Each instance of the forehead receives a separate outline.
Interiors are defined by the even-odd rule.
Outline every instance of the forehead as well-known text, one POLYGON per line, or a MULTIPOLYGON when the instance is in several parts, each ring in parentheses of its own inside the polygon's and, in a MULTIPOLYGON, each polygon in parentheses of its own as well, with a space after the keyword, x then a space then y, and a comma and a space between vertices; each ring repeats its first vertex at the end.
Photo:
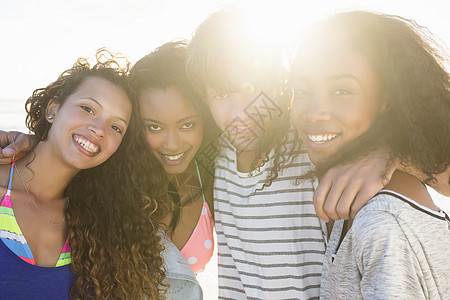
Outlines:
POLYGON ((251 86, 259 90, 270 91, 280 86, 283 82, 283 75, 280 67, 261 65, 261 63, 258 59, 252 60, 250 59, 248 63, 241 64, 236 62, 228 64, 225 68, 218 72, 205 83, 205 90, 211 90, 217 92, 222 92, 239 91, 246 92, 249 88, 251 86))
POLYGON ((365 56, 345 46, 336 46, 338 47, 318 49, 317 51, 308 50, 300 52, 297 56, 294 64, 292 68, 292 72, 294 80, 304 77, 319 76, 330 76, 342 74, 357 74, 362 75, 368 73, 373 73, 373 68, 368 58, 365 56))
POLYGON ((69 95, 68 100, 75 100, 85 98, 91 98, 103 106, 111 106, 122 105, 131 106, 128 96, 124 90, 108 80, 98 76, 89 76, 84 79, 78 86, 73 93, 69 95))
POLYGON ((110 95, 117 94, 117 90, 122 90, 114 84, 108 80, 102 77, 96 76, 88 76, 80 82, 80 83, 72 94, 87 94, 96 95, 105 94, 110 95))
POLYGON ((171 86, 165 89, 158 89, 150 88, 140 93, 139 98, 139 104, 141 108, 141 112, 147 116, 153 116, 154 119, 170 116, 171 117, 177 117, 197 115, 198 113, 191 101, 177 86, 171 86))

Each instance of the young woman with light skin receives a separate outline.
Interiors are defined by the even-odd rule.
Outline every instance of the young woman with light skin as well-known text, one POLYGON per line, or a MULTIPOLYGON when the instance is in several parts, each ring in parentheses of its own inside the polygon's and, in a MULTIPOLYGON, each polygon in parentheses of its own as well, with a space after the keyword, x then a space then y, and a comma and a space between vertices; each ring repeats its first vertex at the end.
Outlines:
POLYGON ((166 233, 188 261, 195 273, 201 270, 210 259, 213 252, 213 242, 212 238, 213 224, 212 178, 214 162, 212 157, 205 161, 198 158, 205 147, 213 145, 214 140, 218 134, 207 109, 193 91, 186 77, 184 69, 185 61, 185 42, 171 42, 163 45, 137 62, 130 73, 130 84, 139 101, 141 117, 146 129, 147 141, 152 153, 163 167, 170 182, 168 187, 170 212, 164 222, 166 226, 166 233))
POLYGON ((129 98, 127 76, 128 64, 123 68, 108 51, 98 51, 96 64, 91 66, 86 60, 80 59, 54 82, 42 89, 36 90, 27 102, 27 125, 39 141, 33 150, 20 159, 14 158, 12 165, 0 165, 0 192, 3 196, 0 207, 0 285, 3 296, 9 299, 22 299, 39 296, 48 299, 89 298, 146 297, 159 298, 164 273, 160 253, 162 249, 156 226, 161 221, 158 215, 160 203, 148 197, 159 195, 156 187, 164 181, 156 175, 145 176, 152 168, 136 113, 137 103, 129 98), (129 151, 138 152, 136 157, 125 156, 129 151))
POLYGON ((319 177, 335 165, 348 163, 377 149, 390 149, 388 165, 400 160, 402 169, 395 172, 385 187, 362 208, 353 220, 335 222, 327 247, 321 286, 321 297, 325 299, 420 299, 443 299, 450 294, 448 279, 450 275, 450 218, 434 204, 425 184, 434 183, 440 192, 449 195, 450 157, 448 151, 450 147, 449 125, 450 105, 449 75, 445 68, 445 54, 432 44, 432 40, 424 29, 413 22, 399 17, 366 12, 350 12, 337 14, 316 25, 299 47, 292 68, 291 81, 294 91, 291 112, 292 119, 307 147, 308 154, 317 169, 301 178, 319 177))
MULTIPOLYGON (((195 272, 201 271, 213 255, 213 208, 212 193, 214 166, 214 156, 215 142, 219 133, 207 107, 197 97, 185 75, 185 42, 171 42, 160 47, 137 62, 130 72, 130 85, 134 98, 138 99, 141 118, 146 129, 146 139, 154 157, 164 169, 166 176, 169 180, 169 213, 164 221, 166 233, 185 257, 195 272), (207 155, 202 156, 203 151, 208 151, 208 146, 210 150, 207 155), (193 236, 194 228, 197 234, 193 236), (201 228, 196 229, 198 224, 201 228), (200 251, 201 257, 197 256, 200 251)), ((10 138, 25 141, 21 145, 29 144, 32 139, 19 136, 12 132, 4 132, 0 136, 3 142, 8 143, 10 138)))

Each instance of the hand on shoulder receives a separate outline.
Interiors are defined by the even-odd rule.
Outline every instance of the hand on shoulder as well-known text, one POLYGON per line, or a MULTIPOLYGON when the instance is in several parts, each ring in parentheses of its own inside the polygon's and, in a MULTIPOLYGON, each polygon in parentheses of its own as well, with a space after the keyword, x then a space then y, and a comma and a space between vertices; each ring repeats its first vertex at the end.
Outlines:
POLYGON ((13 158, 16 160, 20 158, 30 151, 37 143, 35 136, 25 134, 20 132, 14 131, 6 131, 0 130, 0 164, 8 164, 12 162, 13 158))

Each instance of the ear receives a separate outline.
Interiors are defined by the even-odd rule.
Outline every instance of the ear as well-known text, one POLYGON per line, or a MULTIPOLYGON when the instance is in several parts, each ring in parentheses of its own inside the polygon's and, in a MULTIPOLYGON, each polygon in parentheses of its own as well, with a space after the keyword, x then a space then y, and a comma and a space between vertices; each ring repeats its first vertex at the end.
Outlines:
POLYGON ((46 109, 46 116, 47 122, 52 123, 53 123, 55 117, 59 109, 60 105, 56 100, 55 98, 52 98, 49 102, 46 109))

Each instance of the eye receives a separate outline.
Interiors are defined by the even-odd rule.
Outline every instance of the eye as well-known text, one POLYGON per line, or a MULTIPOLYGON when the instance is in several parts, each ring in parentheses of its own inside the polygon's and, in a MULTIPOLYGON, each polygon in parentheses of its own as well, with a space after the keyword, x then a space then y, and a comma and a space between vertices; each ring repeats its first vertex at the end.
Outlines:
POLYGON ((161 126, 154 124, 149 124, 146 126, 148 130, 154 132, 162 130, 161 126))
POLYGON ((296 99, 300 99, 305 98, 310 94, 308 90, 306 89, 298 88, 300 89, 295 89, 294 92, 294 96, 296 99))
POLYGON ((124 133, 123 132, 123 131, 120 127, 116 125, 112 125, 111 127, 112 129, 120 134, 124 133))
POLYGON ((79 106, 85 111, 91 114, 94 114, 94 111, 91 107, 84 105, 79 106))
POLYGON ((213 96, 214 99, 217 100, 226 100, 224 99, 228 98, 228 94, 224 94, 226 93, 222 94, 221 94, 213 96))
POLYGON ((189 129, 193 128, 196 124, 192 122, 188 123, 186 123, 181 126, 182 129, 189 129))
POLYGON ((350 95, 351 94, 351 90, 344 88, 338 88, 333 91, 333 95, 340 96, 350 95))

